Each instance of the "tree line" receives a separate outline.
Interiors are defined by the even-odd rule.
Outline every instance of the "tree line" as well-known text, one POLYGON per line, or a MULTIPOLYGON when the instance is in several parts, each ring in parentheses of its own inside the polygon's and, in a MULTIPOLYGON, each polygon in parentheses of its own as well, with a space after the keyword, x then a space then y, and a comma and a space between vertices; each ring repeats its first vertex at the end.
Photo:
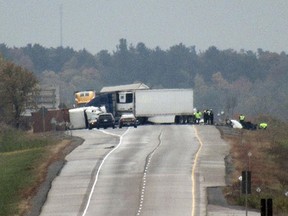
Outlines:
POLYGON ((194 88, 195 107, 201 109, 211 108, 218 112, 223 111, 230 117, 240 112, 252 117, 259 115, 270 115, 287 121, 288 95, 288 58, 286 52, 276 53, 259 49, 255 52, 242 50, 236 51, 232 49, 220 50, 213 46, 204 51, 197 51, 195 46, 186 46, 182 44, 175 45, 166 50, 157 47, 152 49, 147 47, 141 42, 136 45, 128 44, 126 39, 120 39, 115 51, 111 52, 103 50, 94 55, 84 49, 77 51, 69 47, 46 48, 38 44, 29 44, 25 47, 17 48, 9 48, 4 44, 0 44, 0 52, 3 58, 32 72, 41 84, 51 84, 60 86, 60 98, 62 103, 71 108, 74 100, 73 95, 74 91, 92 89, 98 91, 104 86, 110 86, 142 82, 153 88, 194 88))

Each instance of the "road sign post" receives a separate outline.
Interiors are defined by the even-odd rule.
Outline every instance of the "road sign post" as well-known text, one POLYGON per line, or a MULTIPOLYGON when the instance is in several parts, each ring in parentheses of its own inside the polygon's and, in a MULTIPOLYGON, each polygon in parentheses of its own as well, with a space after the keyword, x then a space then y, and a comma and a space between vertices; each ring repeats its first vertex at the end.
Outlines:
POLYGON ((267 199, 261 199, 261 216, 273 216, 273 202, 271 198, 267 199))
POLYGON ((251 194, 251 171, 242 171, 242 194, 251 194))
POLYGON ((248 194, 251 194, 251 172, 249 171, 242 171, 242 193, 246 194, 245 195, 245 204, 246 216, 248 215, 248 194))

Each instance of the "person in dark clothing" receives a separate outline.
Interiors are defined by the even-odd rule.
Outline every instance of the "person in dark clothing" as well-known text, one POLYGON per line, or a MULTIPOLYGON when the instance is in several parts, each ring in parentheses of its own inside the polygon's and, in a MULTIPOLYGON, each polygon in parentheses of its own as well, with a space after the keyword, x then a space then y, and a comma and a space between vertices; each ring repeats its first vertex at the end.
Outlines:
POLYGON ((207 123, 208 125, 209 118, 208 114, 208 110, 204 110, 203 113, 203 118, 205 126, 207 123))
POLYGON ((242 122, 242 125, 244 129, 251 130, 256 130, 257 129, 257 125, 254 124, 249 121, 246 121, 242 122))
POLYGON ((209 124, 212 125, 214 125, 214 114, 212 109, 210 109, 208 113, 209 124))

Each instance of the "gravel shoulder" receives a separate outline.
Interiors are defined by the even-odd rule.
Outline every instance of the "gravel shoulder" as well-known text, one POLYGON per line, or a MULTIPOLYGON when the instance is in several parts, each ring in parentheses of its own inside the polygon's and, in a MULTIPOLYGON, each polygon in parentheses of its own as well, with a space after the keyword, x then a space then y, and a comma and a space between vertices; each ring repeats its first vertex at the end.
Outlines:
MULTIPOLYGON (((224 187, 231 184, 231 174, 234 170, 234 166, 230 152, 230 144, 224 140, 224 136, 238 136, 240 132, 229 127, 223 127, 216 127, 221 138, 220 142, 226 145, 226 148, 222 148, 222 160, 225 166, 224 177, 223 185, 213 184, 216 186, 210 186, 206 188, 207 192, 207 216, 227 216, 231 215, 236 216, 240 216, 245 215, 246 210, 245 207, 241 206, 230 205, 227 201, 223 192, 224 187)), ((260 214, 254 209, 248 209, 249 213, 249 216, 257 216, 260 214)), ((217 152, 216 148, 214 147, 215 152, 217 152)), ((213 146, 211 150, 213 151, 213 146)), ((216 182, 211 181, 214 183, 216 182)))

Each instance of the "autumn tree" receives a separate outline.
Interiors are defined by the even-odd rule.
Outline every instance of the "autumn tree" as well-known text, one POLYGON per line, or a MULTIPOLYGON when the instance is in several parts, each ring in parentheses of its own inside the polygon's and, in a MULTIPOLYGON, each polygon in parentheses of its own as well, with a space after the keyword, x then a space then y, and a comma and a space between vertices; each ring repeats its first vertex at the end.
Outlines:
POLYGON ((10 62, 7 62, 0 58, 0 102, 2 121, 13 125, 17 128, 19 128, 21 118, 21 114, 25 111, 26 105, 31 97, 31 93, 36 89, 37 82, 38 82, 36 78, 33 73, 25 69, 10 62))

